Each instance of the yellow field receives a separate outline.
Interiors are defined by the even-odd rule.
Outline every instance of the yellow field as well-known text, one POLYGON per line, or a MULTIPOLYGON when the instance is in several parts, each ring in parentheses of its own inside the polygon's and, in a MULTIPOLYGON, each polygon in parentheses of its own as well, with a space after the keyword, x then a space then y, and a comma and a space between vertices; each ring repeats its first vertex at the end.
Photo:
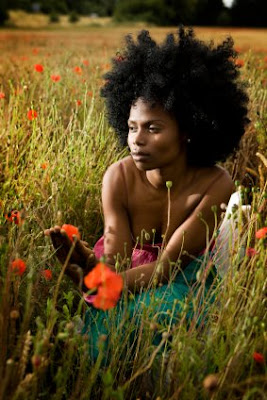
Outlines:
MULTIPOLYGON (((224 277, 215 277, 213 288, 207 289, 206 281, 209 271, 216 274, 210 240, 203 255, 195 260, 199 262, 199 270, 186 300, 175 299, 172 306, 168 298, 171 287, 159 298, 142 287, 142 298, 124 291, 119 307, 105 312, 105 319, 98 320, 91 308, 87 307, 77 286, 63 277, 64 267, 57 261, 50 241, 42 232, 53 225, 73 224, 78 227, 83 239, 92 247, 103 232, 103 215, 101 205, 101 183, 108 166, 128 154, 127 148, 120 150, 116 137, 108 125, 103 99, 100 94, 104 73, 110 70, 110 58, 123 48, 123 36, 128 33, 136 34, 143 26, 126 26, 84 27, 81 20, 77 28, 10 30, 0 30, 0 309, 0 400, 133 399, 248 400, 264 399, 266 380, 266 298, 267 228, 266 160, 267 148, 266 138, 267 30, 196 28, 197 37, 208 40, 220 41, 232 33, 239 54, 236 62, 240 69, 240 79, 246 83, 250 100, 249 113, 250 123, 241 143, 240 150, 223 164, 233 179, 245 204, 251 204, 251 210, 244 213, 241 206, 231 209, 235 236, 229 231, 229 268, 224 277), (102 321, 106 332, 93 336, 95 321, 102 321), (135 303, 137 307, 131 318, 131 308, 135 303), (182 308, 176 313, 176 300, 182 308), (163 312, 162 303, 169 307, 163 312), (107 364, 102 365, 108 353, 107 364)), ((152 37, 161 41, 168 32, 174 32, 176 28, 162 28, 150 27, 152 37)), ((32 20, 41 28, 42 20, 32 15, 32 20)), ((183 273, 177 260, 177 273, 183 273)), ((212 239, 217 237, 217 227, 212 239)), ((215 253, 220 253, 220 243, 215 253)))
MULTIPOLYGON (((176 31, 177 27, 149 27, 143 24, 124 26, 113 26, 107 23, 108 20, 102 19, 97 19, 93 20, 88 17, 80 20, 77 25, 69 27, 66 16, 60 27, 66 27, 66 29, 52 30, 43 29, 48 26, 46 21, 44 21, 45 16, 41 15, 33 17, 32 27, 38 27, 44 30, 25 30, 21 31, 13 30, 0 30, 0 45, 2 49, 14 45, 19 52, 26 50, 27 45, 33 45, 43 47, 59 47, 67 49, 79 48, 79 52, 89 47, 97 52, 105 52, 109 50, 112 52, 122 46, 124 34, 132 33, 136 33, 142 29, 148 29, 156 40, 162 40, 167 33, 176 31), (99 26, 90 25, 90 20, 92 24, 98 24, 99 26)), ((242 51, 246 51, 250 49, 257 52, 267 53, 267 29, 255 29, 224 27, 225 28, 211 27, 195 27, 195 31, 198 37, 204 40, 213 40, 217 42, 230 35, 234 38, 235 44, 238 49, 242 51)), ((23 18, 21 18, 21 23, 23 27, 23 18)))

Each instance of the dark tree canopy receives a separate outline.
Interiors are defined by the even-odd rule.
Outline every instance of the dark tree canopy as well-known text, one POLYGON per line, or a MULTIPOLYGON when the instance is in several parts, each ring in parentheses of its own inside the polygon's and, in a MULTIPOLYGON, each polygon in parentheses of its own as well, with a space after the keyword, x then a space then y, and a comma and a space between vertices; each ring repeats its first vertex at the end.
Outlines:
POLYGON ((33 5, 38 4, 41 11, 48 13, 54 12, 60 14, 64 14, 72 12, 82 15, 89 15, 93 13, 103 16, 112 16, 119 21, 145 21, 152 24, 167 26, 176 26, 180 24, 187 25, 225 25, 267 27, 267 0, 235 0, 231 10, 225 7, 222 0, 9 0, 7 5, 7 0, 0 0, 0 21, 4 21, 7 16, 6 9, 22 9, 28 11, 33 11, 33 5))
POLYGON ((232 19, 233 24, 239 26, 245 26, 266 27, 267 25, 267 0, 235 0, 231 9, 232 19))
POLYGON ((0 26, 4 24, 4 23, 8 18, 7 5, 6 0, 1 0, 0 7, 0 26))

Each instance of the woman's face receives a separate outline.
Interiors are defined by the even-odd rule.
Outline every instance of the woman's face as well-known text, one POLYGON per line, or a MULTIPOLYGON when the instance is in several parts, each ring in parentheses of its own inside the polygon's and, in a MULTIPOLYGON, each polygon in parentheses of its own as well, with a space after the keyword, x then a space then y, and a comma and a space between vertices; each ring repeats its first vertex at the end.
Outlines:
POLYGON ((164 110, 162 106, 158 105, 152 105, 139 98, 131 108, 128 123, 129 128, 128 139, 128 143, 132 157, 138 169, 145 170, 149 170, 167 167, 176 165, 184 151, 177 121, 172 117, 170 113, 164 110))

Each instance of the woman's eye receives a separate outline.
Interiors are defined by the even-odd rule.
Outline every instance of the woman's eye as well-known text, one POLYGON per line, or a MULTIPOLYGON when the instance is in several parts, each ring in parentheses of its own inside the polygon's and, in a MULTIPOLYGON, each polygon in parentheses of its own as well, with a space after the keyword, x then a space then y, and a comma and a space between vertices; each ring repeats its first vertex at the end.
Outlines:
POLYGON ((149 129, 150 132, 155 133, 159 131, 159 128, 152 126, 150 126, 149 129))
POLYGON ((132 132, 136 129, 134 126, 129 126, 129 131, 132 132))

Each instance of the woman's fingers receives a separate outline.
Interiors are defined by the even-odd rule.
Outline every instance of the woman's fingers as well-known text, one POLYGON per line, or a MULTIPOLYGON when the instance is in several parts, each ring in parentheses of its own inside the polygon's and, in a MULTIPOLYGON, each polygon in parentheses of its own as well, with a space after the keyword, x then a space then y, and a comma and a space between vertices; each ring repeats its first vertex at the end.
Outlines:
POLYGON ((88 243, 88 242, 81 240, 80 240, 83 245, 88 248, 90 247, 88 243))
POLYGON ((76 235, 71 236, 75 242, 75 246, 72 250, 73 243, 67 234, 65 230, 57 225, 53 227, 44 231, 45 235, 50 236, 52 241, 53 247, 55 248, 57 257, 62 264, 64 264, 72 248, 69 263, 72 264, 79 265, 83 269, 84 273, 88 272, 94 267, 96 263, 96 259, 93 251, 89 247, 88 243, 79 239, 76 235))
POLYGON ((65 243, 62 240, 62 235, 53 231, 49 233, 52 241, 53 247, 55 248, 57 257, 62 264, 64 264, 69 253, 69 247, 66 247, 65 243))

